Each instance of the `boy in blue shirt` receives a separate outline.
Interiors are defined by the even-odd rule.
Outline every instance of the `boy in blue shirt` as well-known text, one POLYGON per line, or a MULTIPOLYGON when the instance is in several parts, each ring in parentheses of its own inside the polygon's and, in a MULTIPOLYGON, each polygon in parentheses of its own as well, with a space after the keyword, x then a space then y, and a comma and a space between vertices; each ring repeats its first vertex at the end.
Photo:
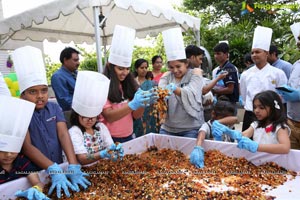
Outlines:
POLYGON ((90 183, 85 177, 89 175, 82 172, 75 155, 73 147, 62 111, 58 104, 52 102, 48 102, 48 88, 43 59, 40 49, 28 46, 26 46, 15 50, 12 55, 19 82, 21 98, 36 104, 35 109, 29 127, 29 131, 26 136, 23 146, 23 153, 39 167, 42 169, 47 169, 47 171, 50 175, 52 180, 52 184, 49 190, 50 195, 56 187, 57 197, 61 198, 61 188, 69 198, 70 194, 67 188, 70 188, 74 191, 79 191, 79 185, 86 189, 90 183), (62 149, 65 153, 69 164, 67 172, 65 174, 58 164, 63 163, 62 153, 62 149))

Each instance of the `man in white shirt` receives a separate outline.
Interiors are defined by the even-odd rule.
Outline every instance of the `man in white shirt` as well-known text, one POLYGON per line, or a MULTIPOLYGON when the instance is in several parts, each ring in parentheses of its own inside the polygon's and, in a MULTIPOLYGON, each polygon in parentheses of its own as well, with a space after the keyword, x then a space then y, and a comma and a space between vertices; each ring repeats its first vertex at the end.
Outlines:
POLYGON ((276 91, 276 87, 283 86, 281 85, 287 84, 287 77, 283 71, 272 66, 267 62, 268 54, 269 49, 272 35, 272 29, 264 27, 259 26, 255 29, 252 48, 251 55, 255 65, 246 71, 242 73, 240 81, 240 90, 242 98, 243 98, 245 111, 242 130, 246 130, 254 120, 255 116, 253 112, 253 99, 256 94, 263 91, 270 90, 276 91))

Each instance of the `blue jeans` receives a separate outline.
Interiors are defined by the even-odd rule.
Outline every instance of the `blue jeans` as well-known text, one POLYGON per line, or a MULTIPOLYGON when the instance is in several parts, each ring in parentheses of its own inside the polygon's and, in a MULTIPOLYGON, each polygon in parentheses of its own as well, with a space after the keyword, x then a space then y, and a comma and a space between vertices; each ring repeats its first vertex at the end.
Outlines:
POLYGON ((129 141, 133 139, 133 137, 132 136, 134 135, 131 135, 129 136, 120 138, 114 137, 112 137, 112 138, 115 144, 116 142, 123 143, 129 141))
POLYGON ((177 136, 186 137, 193 138, 197 138, 198 136, 198 130, 200 129, 194 129, 189 131, 185 131, 176 133, 166 131, 166 130, 161 128, 160 130, 160 134, 168 135, 177 136))

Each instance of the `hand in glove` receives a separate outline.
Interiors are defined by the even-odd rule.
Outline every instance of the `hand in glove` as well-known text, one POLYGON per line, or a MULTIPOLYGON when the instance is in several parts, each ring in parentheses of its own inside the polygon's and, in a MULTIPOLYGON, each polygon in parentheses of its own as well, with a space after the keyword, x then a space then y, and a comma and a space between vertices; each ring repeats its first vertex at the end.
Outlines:
POLYGON ((33 187, 30 188, 24 191, 20 190, 15 193, 15 196, 18 197, 22 197, 26 198, 30 200, 50 200, 50 198, 48 198, 45 194, 41 192, 37 189, 33 187))
POLYGON ((118 155, 115 154, 115 153, 117 146, 114 144, 113 143, 110 147, 101 151, 100 152, 100 157, 103 158, 107 158, 113 160, 117 160, 118 156, 118 155), (111 153, 108 152, 110 151, 111 153))
POLYGON ((151 93, 149 104, 151 105, 157 102, 158 97, 159 99, 158 93, 157 93, 155 88, 151 88, 151 89, 147 91, 151 93))
POLYGON ((297 90, 287 85, 283 85, 282 87, 284 87, 289 90, 292 92, 290 92, 282 90, 276 89, 277 93, 279 93, 285 101, 292 101, 290 102, 300 101, 300 90, 297 90))
POLYGON ((217 138, 221 137, 224 133, 228 135, 229 135, 229 137, 235 140, 239 141, 242 137, 242 133, 239 131, 232 130, 232 129, 220 123, 218 122, 220 121, 215 120, 212 125, 212 133, 215 138, 218 137, 217 138), (216 134, 216 137, 215 136, 216 134))
POLYGON ((78 164, 71 164, 68 166, 68 170, 69 174, 65 175, 71 180, 71 182, 76 189, 76 191, 78 191, 80 190, 79 185, 81 185, 84 189, 88 188, 89 187, 87 186, 92 184, 84 177, 86 176, 90 176, 86 173, 83 173, 81 170, 81 166, 78 164))
POLYGON ((244 106, 244 102, 241 95, 240 97, 239 95, 239 102, 240 106, 244 106))
POLYGON ((190 155, 190 162, 194 165, 199 168, 203 168, 204 166, 204 149, 200 146, 195 146, 193 150, 190 155))
POLYGON ((258 146, 259 144, 257 142, 253 141, 247 137, 245 137, 243 136, 240 141, 239 140, 237 147, 238 145, 238 148, 247 150, 253 153, 257 152, 258 146))
POLYGON ((166 101, 173 93, 176 89, 178 87, 174 84, 176 83, 171 83, 167 85, 166 88, 169 92, 168 93, 168 94, 165 98, 166 101))
POLYGON ((145 106, 149 105, 150 101, 150 98, 152 95, 153 94, 148 91, 143 91, 143 90, 139 88, 136 92, 134 96, 133 100, 131 100, 128 104, 128 105, 132 110, 136 110, 141 107, 145 107, 145 106))
POLYGON ((212 125, 211 129, 212 133, 213 136, 216 141, 222 141, 222 137, 223 133, 227 130, 227 127, 224 125, 220 123, 218 122, 220 121, 214 120, 212 124, 212 125))
POLYGON ((117 151, 117 154, 120 159, 122 159, 124 155, 124 150, 122 146, 122 143, 120 143, 116 146, 115 151, 117 151))
POLYGON ((60 198, 61 196, 61 189, 63 189, 67 197, 70 197, 70 192, 69 194, 68 188, 70 188, 74 191, 77 191, 75 187, 68 181, 60 166, 55 163, 54 164, 48 167, 47 171, 50 175, 52 182, 52 184, 49 190, 48 195, 50 195, 53 191, 55 187, 56 189, 57 197, 60 198))

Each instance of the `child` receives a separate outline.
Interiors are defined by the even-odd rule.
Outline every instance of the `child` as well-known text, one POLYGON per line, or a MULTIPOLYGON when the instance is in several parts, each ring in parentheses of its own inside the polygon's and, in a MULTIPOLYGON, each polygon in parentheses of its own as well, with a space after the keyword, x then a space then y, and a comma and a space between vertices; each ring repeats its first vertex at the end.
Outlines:
POLYGON ((284 108, 281 99, 277 93, 273 91, 269 90, 256 94, 253 100, 253 111, 255 115, 257 120, 253 122, 249 128, 242 133, 238 131, 231 130, 227 127, 219 123, 214 122, 212 127, 214 132, 222 132, 229 135, 232 138, 237 139, 238 143, 238 148, 247 150, 253 153, 257 151, 270 153, 277 154, 285 154, 289 152, 290 148, 290 142, 289 138, 290 130, 286 123, 286 116, 284 113, 284 108), (248 138, 253 137, 254 142, 248 138))
POLYGON ((67 188, 70 188, 74 191, 79 191, 79 185, 86 189, 90 183, 84 176, 88 176, 81 171, 81 167, 78 163, 75 155, 73 147, 67 128, 64 116, 62 111, 58 104, 52 102, 48 102, 48 89, 46 75, 41 51, 35 47, 26 46, 15 50, 12 55, 19 82, 21 98, 36 104, 35 109, 29 127, 29 131, 25 138, 23 146, 23 153, 34 163, 41 169, 47 169, 52 181, 52 184, 49 190, 50 195, 56 187, 57 197, 61 198, 61 188, 69 198, 70 194, 67 188), (58 164, 63 163, 62 150, 64 151, 69 162, 68 171, 73 173, 64 173, 58 164), (68 177, 71 182, 67 179, 68 177))
POLYGON ((109 83, 109 79, 100 73, 88 71, 79 71, 77 78, 72 105, 71 118, 71 124, 72 126, 69 130, 75 153, 78 160, 82 165, 90 164, 102 158, 118 159, 112 157, 112 155, 108 153, 108 150, 116 151, 116 156, 123 157, 123 149, 120 143, 117 147, 116 147, 106 126, 102 123, 97 121, 97 117, 101 112, 107 98, 109 83))
POLYGON ((215 104, 211 113, 211 120, 203 124, 199 130, 196 145, 190 155, 190 162, 199 168, 203 168, 204 166, 204 150, 201 146, 205 138, 206 139, 210 139, 221 140, 231 142, 230 138, 226 137, 220 138, 214 138, 214 136, 212 133, 211 128, 213 121, 217 120, 221 123, 231 126, 232 126, 237 122, 237 118, 238 117, 234 116, 235 110, 235 104, 234 106, 231 102, 230 103, 228 97, 226 100, 221 98, 215 104))
POLYGON ((104 73, 110 80, 110 84, 107 102, 103 109, 102 115, 100 119, 108 128, 114 142, 125 142, 133 139, 133 120, 142 117, 144 111, 144 107, 149 105, 150 101, 150 97, 154 94, 150 91, 144 91, 138 88, 138 86, 132 74, 129 72, 132 58, 132 54, 135 35, 135 30, 122 26, 116 25, 114 33, 108 62, 104 71, 104 73))
POLYGON ((202 72, 199 68, 191 69, 188 66, 188 61, 186 57, 182 34, 180 28, 174 28, 162 32, 163 34, 164 45, 166 49, 167 58, 169 71, 165 73, 161 78, 158 86, 162 88, 168 88, 170 95, 168 99, 168 109, 166 118, 160 129, 160 134, 188 137, 197 138, 199 129, 204 122, 202 99, 202 91, 198 88, 202 88, 203 84, 202 72))
POLYGON ((37 168, 23 155, 19 153, 21 149, 24 138, 26 134, 35 105, 33 103, 8 96, 0 95, 0 134, 1 138, 0 145, 0 184, 20 178, 20 177, 27 176, 28 180, 33 187, 29 188, 28 190, 22 191, 17 191, 15 195, 18 197, 24 197, 36 200, 45 199, 49 199, 42 192, 44 185, 45 184, 41 183, 39 177, 37 173, 32 173, 28 174, 29 171, 36 171, 37 168))

